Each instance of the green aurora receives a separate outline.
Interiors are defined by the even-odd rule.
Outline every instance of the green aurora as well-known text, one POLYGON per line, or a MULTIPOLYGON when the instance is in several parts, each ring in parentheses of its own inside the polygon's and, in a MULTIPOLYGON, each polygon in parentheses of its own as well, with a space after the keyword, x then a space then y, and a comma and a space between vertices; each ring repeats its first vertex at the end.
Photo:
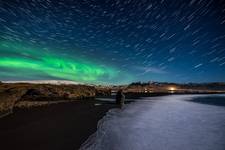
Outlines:
POLYGON ((1 57, 0 62, 0 79, 8 78, 25 79, 39 80, 37 79, 56 79, 69 80, 87 83, 111 83, 117 79, 119 75, 119 70, 113 67, 105 66, 89 60, 91 59, 85 60, 79 59, 74 57, 61 55, 59 52, 46 49, 40 49, 28 46, 24 44, 18 44, 7 42, 0 42, 0 52, 1 50, 0 57, 1 57))

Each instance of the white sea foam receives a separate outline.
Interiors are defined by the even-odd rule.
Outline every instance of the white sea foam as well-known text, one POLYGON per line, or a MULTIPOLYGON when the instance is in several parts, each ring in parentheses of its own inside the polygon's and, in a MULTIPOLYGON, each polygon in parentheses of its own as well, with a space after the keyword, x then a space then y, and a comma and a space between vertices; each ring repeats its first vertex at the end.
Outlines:
POLYGON ((184 96, 168 96, 153 98, 146 98, 128 105, 123 109, 111 109, 104 118, 99 121, 97 131, 81 146, 80 150, 182 150, 225 150, 225 107, 216 106, 190 102, 186 99, 191 99, 197 96, 184 96))

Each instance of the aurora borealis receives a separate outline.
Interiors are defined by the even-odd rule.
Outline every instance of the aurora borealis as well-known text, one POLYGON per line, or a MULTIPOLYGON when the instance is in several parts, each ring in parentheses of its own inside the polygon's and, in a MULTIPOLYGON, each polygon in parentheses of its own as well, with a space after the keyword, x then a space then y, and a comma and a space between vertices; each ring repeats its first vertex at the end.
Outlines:
POLYGON ((178 82, 225 82, 225 0, 182 0, 178 1, 168 0, 161 0, 157 1, 151 0, 63 0, 0 0, 0 80, 6 81, 9 80, 69 80, 86 83, 109 84, 122 84, 137 81, 148 81, 153 80, 157 81, 178 82))
MULTIPOLYGON (((1 75, 10 78, 10 77, 15 78, 25 77, 24 79, 29 77, 33 77, 30 79, 37 79, 41 77, 41 76, 45 76, 50 78, 65 79, 75 81, 92 82, 103 77, 109 80, 116 77, 117 73, 115 69, 102 66, 90 62, 86 62, 77 58, 71 58, 64 56, 62 59, 61 55, 56 53, 56 51, 53 52, 44 50, 41 51, 37 49, 22 46, 22 45, 2 42, 0 45, 1 51, 5 56, 1 57, 0 66, 3 70, 1 70, 1 75), (4 71, 4 67, 6 70, 4 71)), ((106 79, 102 79, 103 82, 106 79)))

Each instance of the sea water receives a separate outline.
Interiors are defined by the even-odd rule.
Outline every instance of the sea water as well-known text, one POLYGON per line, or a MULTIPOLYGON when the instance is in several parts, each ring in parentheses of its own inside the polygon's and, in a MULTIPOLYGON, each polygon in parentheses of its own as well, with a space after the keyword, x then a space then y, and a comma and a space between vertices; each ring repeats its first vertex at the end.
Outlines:
MULTIPOLYGON (((96 133, 89 137, 87 141, 81 146, 80 150, 225 150, 225 107, 223 106, 211 105, 202 103, 198 103, 193 100, 200 97, 204 102, 204 97, 208 98, 204 95, 173 95, 171 96, 167 96, 151 98, 145 98, 127 105, 122 109, 111 109, 102 120, 99 121, 96 133)), ((210 95, 211 99, 216 101, 219 98, 225 101, 225 95, 210 95)))

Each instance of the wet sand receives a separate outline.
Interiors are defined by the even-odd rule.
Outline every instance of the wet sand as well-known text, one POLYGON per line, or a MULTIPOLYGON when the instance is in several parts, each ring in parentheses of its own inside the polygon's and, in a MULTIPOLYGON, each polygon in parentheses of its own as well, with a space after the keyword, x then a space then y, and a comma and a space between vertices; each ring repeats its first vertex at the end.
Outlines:
POLYGON ((105 114, 109 109, 117 107, 115 105, 109 102, 104 102, 93 100, 85 100, 81 101, 77 101, 66 103, 57 104, 53 104, 49 106, 45 106, 29 109, 15 109, 13 114, 0 119, 0 137, 1 149, 8 150, 13 150, 17 149, 26 150, 74 150, 79 149, 80 145, 92 134, 96 131, 97 123, 105 114), (101 105, 94 105, 99 104, 101 105))

